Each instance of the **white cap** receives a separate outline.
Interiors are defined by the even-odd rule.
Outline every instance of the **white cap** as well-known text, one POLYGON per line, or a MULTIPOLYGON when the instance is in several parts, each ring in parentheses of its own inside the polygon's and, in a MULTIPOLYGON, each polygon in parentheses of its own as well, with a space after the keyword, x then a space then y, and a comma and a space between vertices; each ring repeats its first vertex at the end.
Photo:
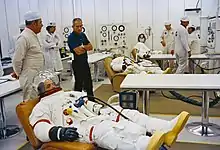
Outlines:
POLYGON ((171 22, 169 21, 167 21, 163 24, 166 25, 171 25, 171 22))
POLYGON ((56 24, 55 22, 50 22, 46 25, 49 26, 54 26, 55 28, 56 24))
POLYGON ((188 25, 188 28, 197 28, 193 25, 188 25))
POLYGON ((20 23, 22 24, 19 24, 19 29, 25 29, 26 25, 24 23, 20 23))
POLYGON ((32 21, 36 20, 41 19, 41 17, 39 13, 37 12, 28 11, 24 16, 24 20, 27 21, 32 21))
POLYGON ((185 16, 181 18, 181 22, 182 21, 186 22, 189 21, 189 18, 186 16, 185 16))

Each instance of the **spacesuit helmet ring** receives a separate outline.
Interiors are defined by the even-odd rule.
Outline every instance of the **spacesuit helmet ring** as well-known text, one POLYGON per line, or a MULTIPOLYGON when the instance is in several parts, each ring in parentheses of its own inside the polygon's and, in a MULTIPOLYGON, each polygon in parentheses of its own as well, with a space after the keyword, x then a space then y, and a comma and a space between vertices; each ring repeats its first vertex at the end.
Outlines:
POLYGON ((57 75, 53 72, 50 70, 44 70, 46 71, 41 71, 36 75, 34 79, 33 86, 35 90, 40 95, 46 92, 54 89, 60 87, 59 83, 59 79, 57 75))

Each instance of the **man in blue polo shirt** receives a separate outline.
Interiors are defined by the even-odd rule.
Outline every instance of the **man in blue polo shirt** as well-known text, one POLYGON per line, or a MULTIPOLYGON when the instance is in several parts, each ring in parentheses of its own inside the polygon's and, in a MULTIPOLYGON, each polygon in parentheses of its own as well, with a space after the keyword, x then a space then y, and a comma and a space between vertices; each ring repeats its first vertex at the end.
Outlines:
MULTIPOLYGON (((82 31, 83 24, 81 19, 80 18, 76 18, 71 22, 73 23, 72 28, 73 26, 73 32, 69 35, 68 40, 68 45, 70 49, 74 56, 74 58, 72 61, 72 65, 75 78, 75 85, 74 90, 77 91, 82 91, 84 88, 89 96, 94 96, 93 91, 93 87, 92 83, 91 74, 87 58, 88 58, 87 51, 89 51, 93 49, 93 48, 90 42, 87 37, 82 31)), ((92 100, 94 99, 89 99, 92 100)))

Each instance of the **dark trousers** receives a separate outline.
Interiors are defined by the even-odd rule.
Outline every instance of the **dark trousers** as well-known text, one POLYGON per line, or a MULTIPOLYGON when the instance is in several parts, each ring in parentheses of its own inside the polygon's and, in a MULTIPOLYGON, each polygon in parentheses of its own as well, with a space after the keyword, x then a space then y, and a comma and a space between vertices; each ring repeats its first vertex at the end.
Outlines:
MULTIPOLYGON (((94 96, 93 91, 93 87, 92 83, 91 74, 88 62, 87 61, 83 62, 78 62, 73 60, 72 63, 73 71, 75 78, 75 85, 74 89, 75 91, 79 91, 81 92, 82 90, 86 90, 88 96, 94 96)), ((89 98, 89 100, 94 100, 93 98, 89 98)))

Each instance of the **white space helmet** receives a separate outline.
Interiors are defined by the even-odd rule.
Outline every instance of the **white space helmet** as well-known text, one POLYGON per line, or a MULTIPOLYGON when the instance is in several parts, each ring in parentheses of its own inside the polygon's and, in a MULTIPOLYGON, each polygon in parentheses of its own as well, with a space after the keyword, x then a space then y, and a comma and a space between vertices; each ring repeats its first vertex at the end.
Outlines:
POLYGON ((51 80, 55 86, 59 87, 60 86, 59 83, 59 79, 57 75, 56 76, 55 72, 53 72, 50 70, 46 70, 44 71, 40 71, 35 77, 33 82, 33 86, 36 92, 37 90, 38 94, 41 94, 45 92, 44 85, 44 81, 47 80, 51 80))

